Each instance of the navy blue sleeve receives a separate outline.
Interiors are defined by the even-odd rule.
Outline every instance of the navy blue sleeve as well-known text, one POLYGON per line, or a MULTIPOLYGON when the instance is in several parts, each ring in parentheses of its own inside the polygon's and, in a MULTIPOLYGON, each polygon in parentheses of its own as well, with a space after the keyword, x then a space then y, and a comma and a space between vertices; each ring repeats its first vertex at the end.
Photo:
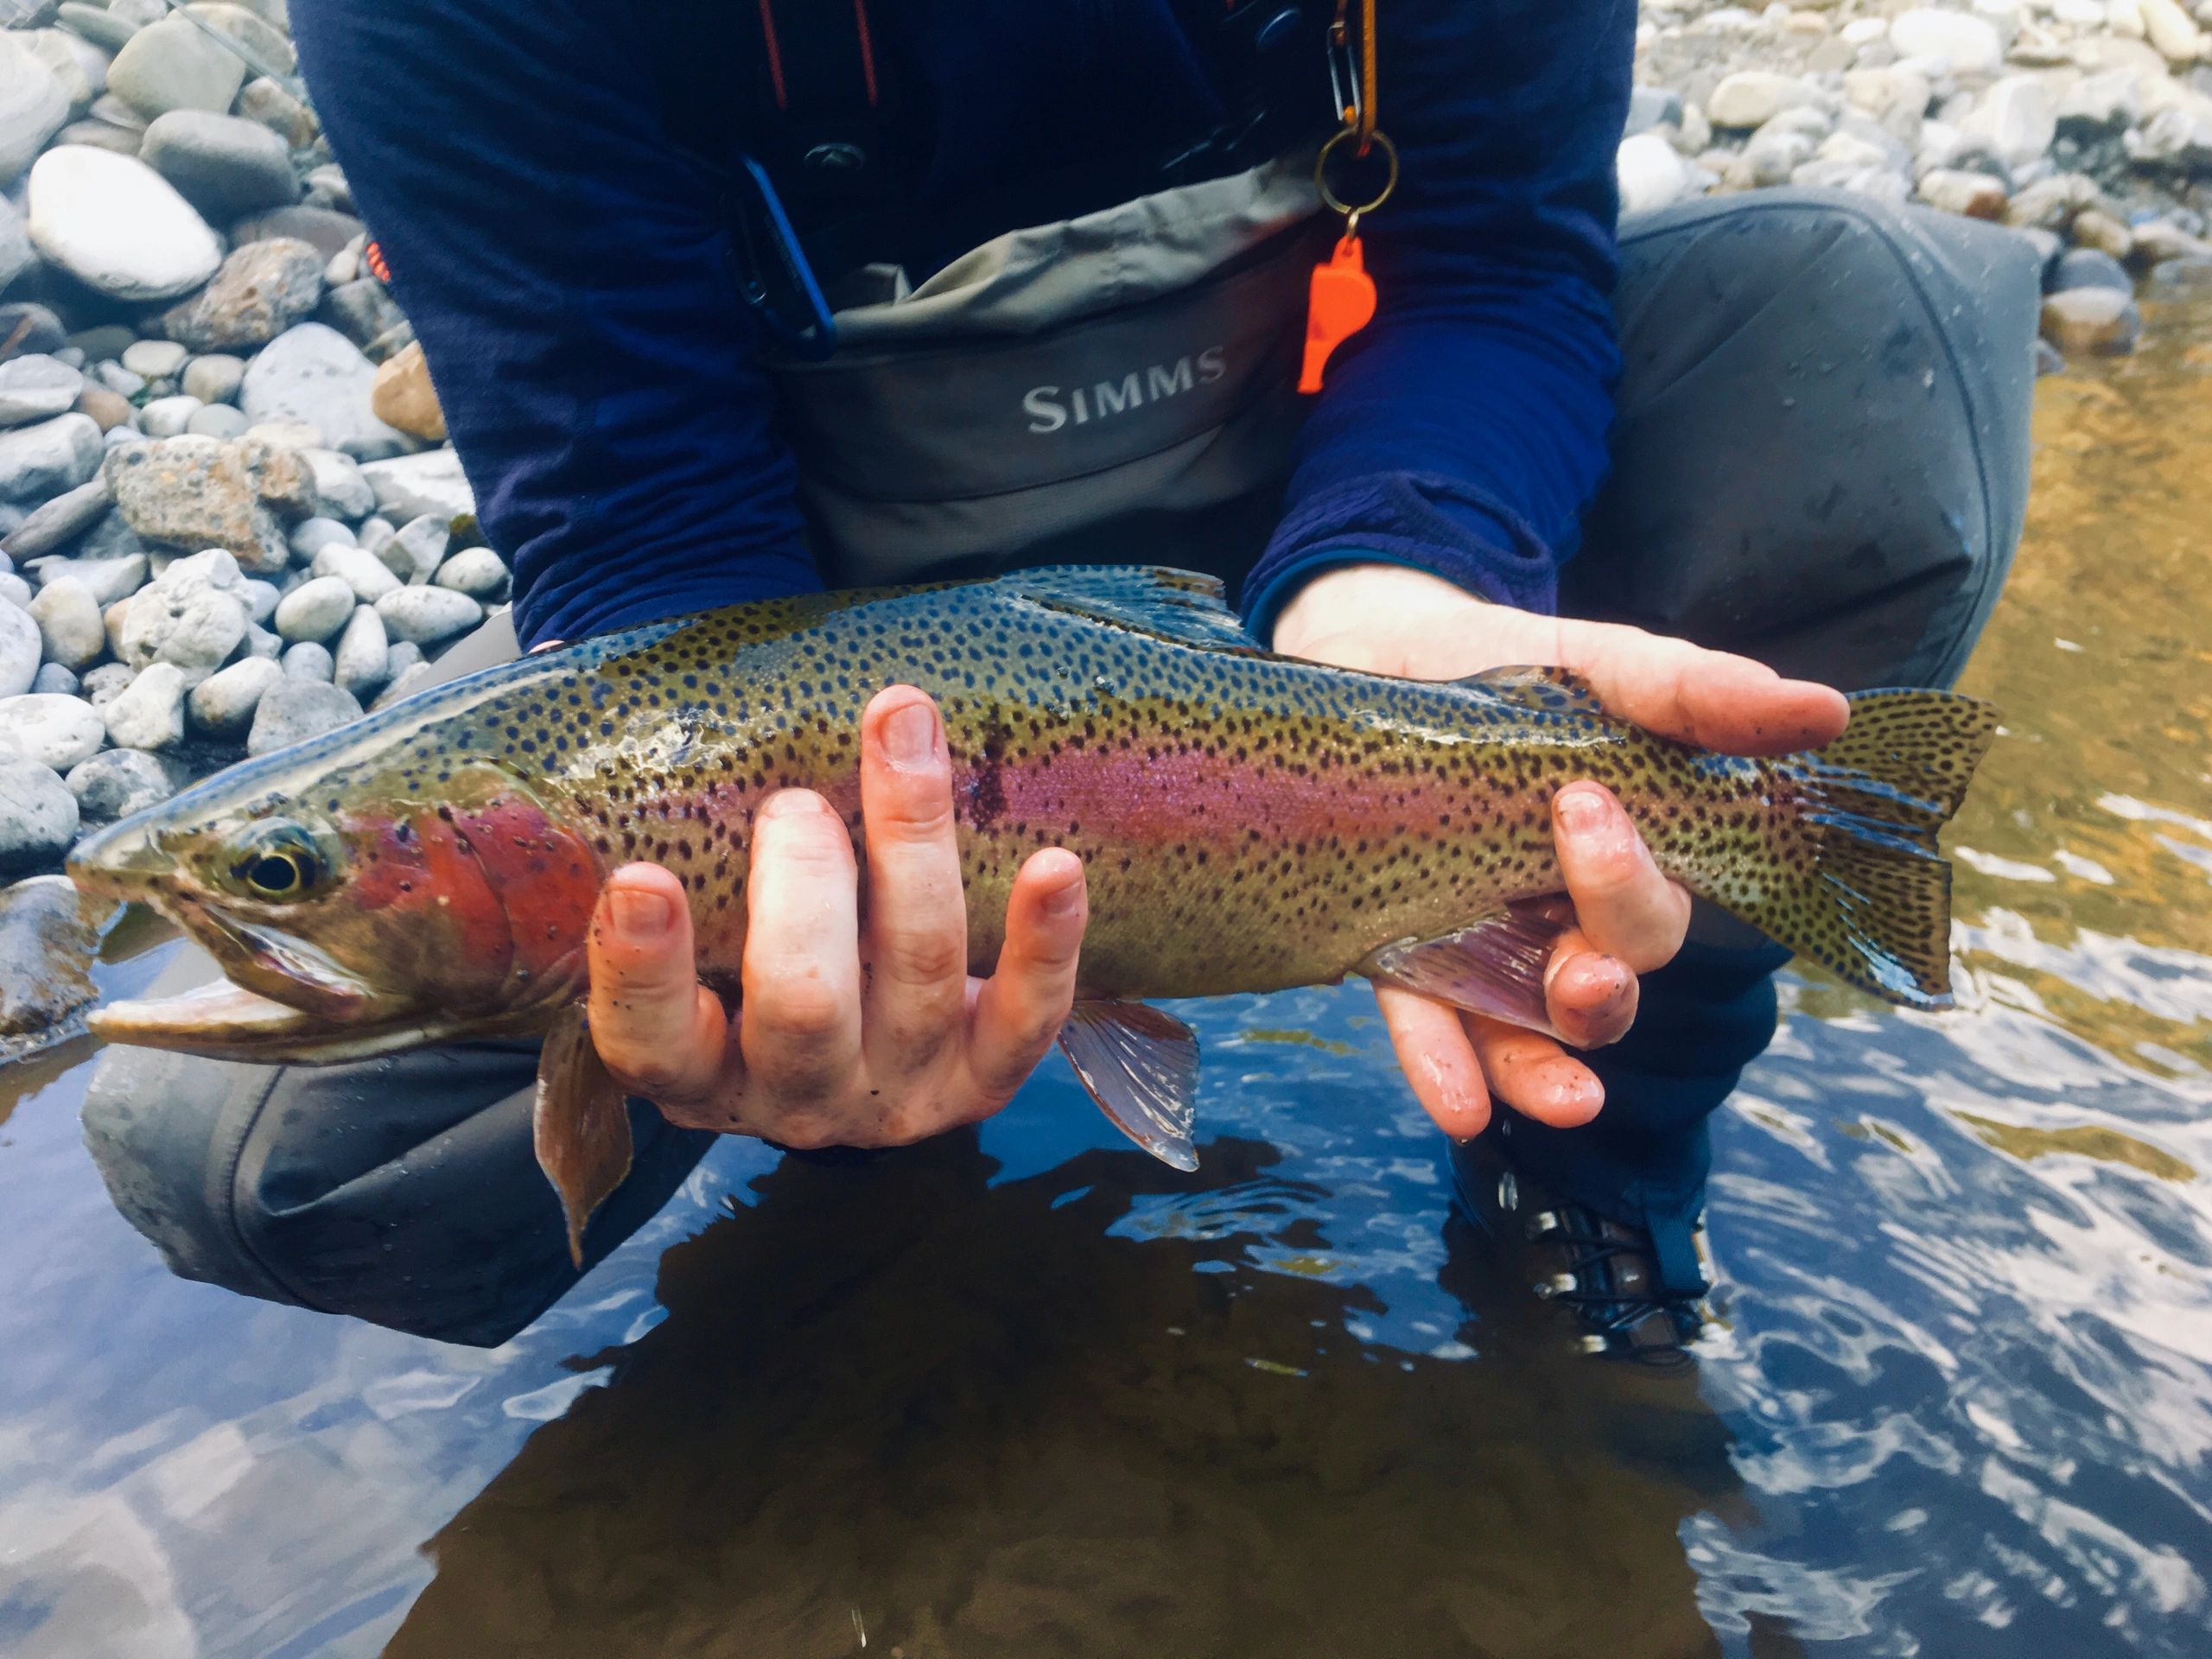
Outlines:
POLYGON ((1547 613, 1555 606, 1557 568, 1575 549, 1580 516, 1603 474, 1618 359, 1609 298, 1617 270, 1615 165, 1632 76, 1633 0, 1405 0, 1379 8, 1378 122, 1402 154, 1399 189, 1363 226, 1363 255, 1379 290, 1376 320, 1337 351, 1298 448, 1282 525, 1243 588, 1244 613, 1262 638, 1296 588, 1328 565, 1380 559, 1427 569, 1497 601, 1547 613))
POLYGON ((525 645, 820 584, 804 543, 791 461, 772 429, 772 400, 737 288, 712 175, 665 132, 642 24, 627 7, 569 0, 297 0, 291 13, 304 70, 334 148, 391 267, 394 290, 421 338, 487 536, 514 564, 518 629, 525 645))

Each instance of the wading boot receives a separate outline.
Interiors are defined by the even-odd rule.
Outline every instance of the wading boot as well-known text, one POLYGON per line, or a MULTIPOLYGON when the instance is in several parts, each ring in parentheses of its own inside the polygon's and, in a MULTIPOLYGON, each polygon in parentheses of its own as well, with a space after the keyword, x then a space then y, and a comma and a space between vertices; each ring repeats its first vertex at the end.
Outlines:
POLYGON ((1513 1168, 1504 1157, 1496 1126, 1478 1137, 1452 1148, 1451 1160, 1458 1200, 1476 1226, 1490 1237, 1502 1261, 1525 1276, 1535 1294, 1570 1312, 1580 1326, 1581 1351, 1659 1368, 1683 1367, 1694 1363, 1690 1347, 1704 1328, 1703 1287, 1677 1290, 1662 1287, 1653 1240, 1649 1233, 1557 1197, 1513 1168))

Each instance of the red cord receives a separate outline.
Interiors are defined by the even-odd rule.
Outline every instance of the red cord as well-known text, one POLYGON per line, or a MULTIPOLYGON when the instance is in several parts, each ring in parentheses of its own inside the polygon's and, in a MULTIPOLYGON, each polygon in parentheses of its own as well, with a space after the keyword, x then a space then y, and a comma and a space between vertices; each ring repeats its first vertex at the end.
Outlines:
POLYGON ((788 110, 788 99, 771 0, 759 0, 759 7, 773 95, 779 110, 788 110))
POLYGON ((857 35, 868 100, 872 109, 879 104, 879 92, 870 29, 865 0, 854 0, 857 35))

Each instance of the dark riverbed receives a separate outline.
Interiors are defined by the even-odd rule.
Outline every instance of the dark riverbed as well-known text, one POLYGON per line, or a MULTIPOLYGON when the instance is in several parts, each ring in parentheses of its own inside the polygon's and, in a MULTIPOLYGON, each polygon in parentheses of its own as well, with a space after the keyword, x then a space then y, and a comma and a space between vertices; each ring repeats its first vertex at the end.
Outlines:
POLYGON ((1209 1058, 1202 1172, 1178 1177, 1112 1138, 1057 1062, 984 1132, 854 1168, 791 1164, 727 1141, 655 1223, 521 1338, 490 1353, 447 1347, 176 1281, 110 1208, 76 1135, 84 1046, 0 1077, 0 1649, 24 1659, 205 1656, 1205 1656, 2159 1655, 2212 1649, 2212 315, 2154 317, 2151 352, 2044 382, 2029 544, 1967 685, 2005 705, 2006 730, 1957 830, 1965 1011, 1943 1019, 1896 1014, 1826 982, 1793 978, 1784 1031, 1719 1123, 1711 1236, 1722 1329, 1694 1378, 1662 1378, 1581 1360, 1448 1211, 1439 1141, 1398 1084, 1364 990, 1300 993, 1197 1008, 1209 1058))

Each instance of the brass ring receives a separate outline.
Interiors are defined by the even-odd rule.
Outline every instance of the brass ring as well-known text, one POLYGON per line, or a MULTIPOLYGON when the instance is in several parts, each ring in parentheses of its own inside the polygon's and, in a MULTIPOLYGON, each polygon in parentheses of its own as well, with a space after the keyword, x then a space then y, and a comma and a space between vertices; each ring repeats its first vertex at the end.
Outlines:
POLYGON ((1371 134, 1371 143, 1382 150, 1388 163, 1388 173, 1378 194, 1371 200, 1357 205, 1347 204, 1336 195, 1326 181, 1326 168, 1332 156, 1340 144, 1357 137, 1355 130, 1348 125, 1338 130, 1323 146, 1315 162, 1315 183, 1324 203, 1333 212, 1347 215, 1370 213, 1382 207, 1394 191, 1399 177, 1399 156, 1392 141, 1379 128, 1371 134))

